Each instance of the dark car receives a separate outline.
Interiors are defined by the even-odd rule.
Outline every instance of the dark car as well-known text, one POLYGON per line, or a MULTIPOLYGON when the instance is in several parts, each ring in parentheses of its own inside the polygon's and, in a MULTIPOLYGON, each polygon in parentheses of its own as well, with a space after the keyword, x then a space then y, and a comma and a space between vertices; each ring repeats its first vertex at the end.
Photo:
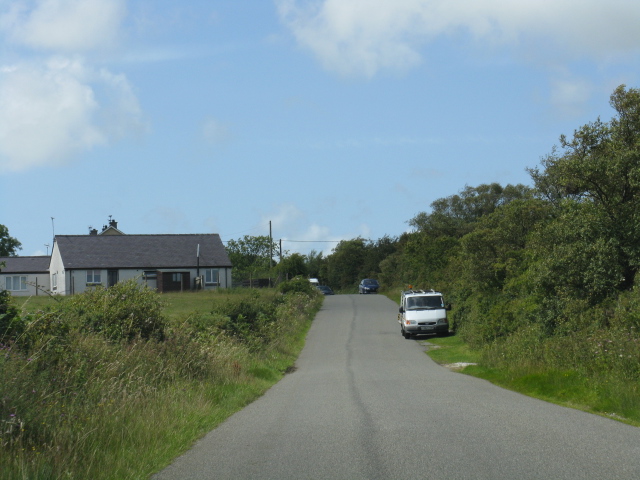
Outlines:
POLYGON ((363 279, 360 283, 358 289, 360 294, 377 293, 379 288, 379 284, 377 280, 373 279, 363 279))
POLYGON ((324 285, 318 285, 316 288, 321 291, 324 295, 333 295, 334 293, 332 289, 328 286, 324 285))

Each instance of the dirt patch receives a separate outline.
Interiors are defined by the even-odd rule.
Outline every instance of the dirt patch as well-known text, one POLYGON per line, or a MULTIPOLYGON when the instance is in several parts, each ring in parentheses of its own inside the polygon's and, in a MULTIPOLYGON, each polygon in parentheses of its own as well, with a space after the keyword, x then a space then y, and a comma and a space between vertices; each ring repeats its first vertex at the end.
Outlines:
POLYGON ((451 364, 443 364, 442 366, 451 370, 461 370, 466 367, 469 366, 473 365, 477 365, 477 363, 459 362, 451 364))

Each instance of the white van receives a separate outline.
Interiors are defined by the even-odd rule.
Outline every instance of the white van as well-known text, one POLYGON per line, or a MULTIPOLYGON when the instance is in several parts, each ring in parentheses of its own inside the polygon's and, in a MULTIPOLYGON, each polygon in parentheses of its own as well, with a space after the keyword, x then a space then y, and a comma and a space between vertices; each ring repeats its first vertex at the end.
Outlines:
POLYGON ((433 290, 409 290, 402 292, 398 317, 398 321, 401 326, 401 333, 406 339, 410 339, 413 335, 430 334, 434 333, 444 335, 449 334, 449 324, 447 318, 447 313, 452 307, 445 304, 442 294, 433 290))

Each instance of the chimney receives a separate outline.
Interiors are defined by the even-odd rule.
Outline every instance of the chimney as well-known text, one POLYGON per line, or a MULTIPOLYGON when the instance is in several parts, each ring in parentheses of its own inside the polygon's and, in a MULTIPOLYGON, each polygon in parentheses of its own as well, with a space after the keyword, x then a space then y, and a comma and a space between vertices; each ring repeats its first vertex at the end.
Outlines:
POLYGON ((97 229, 93 228, 90 227, 89 231, 89 235, 93 236, 97 236, 98 234, 98 233, 97 229))

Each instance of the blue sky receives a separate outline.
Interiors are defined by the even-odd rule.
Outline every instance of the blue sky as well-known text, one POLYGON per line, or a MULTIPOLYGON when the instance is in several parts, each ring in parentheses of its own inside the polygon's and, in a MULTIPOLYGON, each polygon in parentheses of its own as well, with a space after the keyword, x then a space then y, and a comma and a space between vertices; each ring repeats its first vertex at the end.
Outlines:
POLYGON ((374 239, 408 230, 408 221, 439 198, 455 194, 467 185, 531 183, 525 168, 534 167, 558 142, 558 137, 600 117, 607 121, 613 114, 608 98, 618 84, 640 87, 640 2, 633 0, 305 0, 0 0, 0 183, 3 195, 0 220, 23 245, 20 255, 46 254, 54 234, 87 234, 90 226, 100 229, 112 215, 126 234, 219 233, 224 241, 248 235, 268 235, 271 221, 273 236, 288 252, 330 251, 337 240, 359 237, 374 239))

